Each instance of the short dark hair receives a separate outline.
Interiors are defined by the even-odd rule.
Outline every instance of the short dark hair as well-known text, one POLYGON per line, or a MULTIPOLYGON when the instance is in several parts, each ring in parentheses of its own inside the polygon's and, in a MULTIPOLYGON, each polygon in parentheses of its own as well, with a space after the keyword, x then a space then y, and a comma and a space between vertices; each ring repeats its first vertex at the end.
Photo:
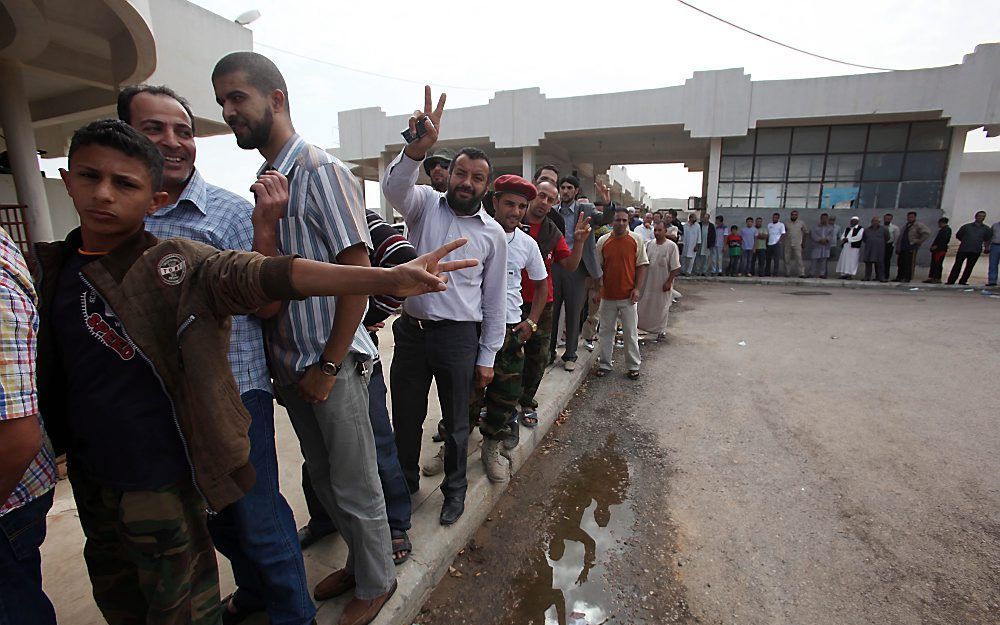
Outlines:
POLYGON ((131 104, 133 99, 138 95, 144 93, 156 96, 163 96, 171 98, 178 102, 183 108, 188 116, 192 133, 195 133, 195 122, 193 113, 188 101, 167 86, 159 85, 140 84, 127 86, 120 90, 117 99, 117 112, 118 118, 132 126, 131 104))
POLYGON ((564 183, 568 183, 575 187, 576 189, 580 189, 581 185, 580 181, 578 177, 573 175, 568 175, 562 177, 558 182, 558 186, 561 187, 564 183))
POLYGON ((558 179, 559 174, 559 170, 555 165, 549 164, 544 164, 536 169, 532 180, 537 180, 543 170, 549 170, 554 171, 558 179))
POLYGON ((909 211, 908 213, 907 211, 907 216, 912 215, 916 216, 917 214, 917 212, 915 211, 909 211))
POLYGON ((626 215, 630 214, 627 207, 623 206, 616 205, 614 213, 615 214, 621 213, 625 213, 626 215))
POLYGON ((679 212, 675 209, 672 208, 667 211, 671 216, 676 217, 678 213, 679 212))
POLYGON ((820 217, 825 216, 829 216, 828 213, 824 212, 825 213, 821 213, 820 217))
POLYGON ((775 216, 776 215, 780 217, 780 213, 779 212, 776 212, 772 213, 772 216, 775 216))
POLYGON ((162 183, 163 157, 155 146, 147 137, 130 126, 122 120, 108 118, 92 122, 75 131, 71 140, 68 155, 68 162, 71 170, 74 155, 80 148, 93 145, 111 148, 130 158, 140 161, 148 170, 151 180, 152 192, 159 192, 162 183))
POLYGON ((731 231, 738 231, 738 227, 736 225, 732 225, 730 228, 731 231))
POLYGON ((491 180, 493 173, 491 161, 486 153, 474 147, 465 147, 458 151, 454 158, 449 165, 448 171, 451 172, 455 166, 459 158, 463 155, 467 156, 471 160, 482 160, 486 162, 489 169, 488 180, 491 180))
POLYGON ((750 221, 753 222, 754 220, 754 218, 750 216, 749 215, 746 219, 746 221, 750 221))
POLYGON ((285 95, 286 106, 288 110, 289 93, 283 76, 275 64, 267 57, 258 53, 247 51, 239 51, 228 54, 218 61, 213 70, 212 77, 213 83, 217 77, 239 72, 245 72, 249 83, 262 94, 266 95, 272 91, 279 90, 285 95))
POLYGON ((941 217, 938 221, 939 225, 941 223, 945 224, 949 223, 949 218, 947 217, 941 217))

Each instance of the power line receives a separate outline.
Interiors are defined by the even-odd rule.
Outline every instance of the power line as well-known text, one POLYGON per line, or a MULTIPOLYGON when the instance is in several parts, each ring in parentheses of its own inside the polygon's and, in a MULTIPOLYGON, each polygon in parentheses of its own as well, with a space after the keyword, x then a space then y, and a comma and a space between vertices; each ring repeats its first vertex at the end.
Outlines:
POLYGON ((831 62, 848 66, 879 71, 902 71, 892 68, 888 68, 871 66, 853 63, 836 59, 815 53, 787 44, 781 42, 745 28, 700 8, 684 0, 676 0, 681 4, 687 7, 725 24, 751 35, 772 43, 797 52, 810 56, 831 62))
MULTIPOLYGON (((296 57, 344 70, 391 80, 420 85, 428 84, 429 81, 419 81, 343 65, 324 60, 263 43, 255 42, 255 45, 273 50, 296 57)), ((452 85, 441 83, 429 82, 434 86, 452 89, 493 93, 496 90, 482 88, 452 85)))

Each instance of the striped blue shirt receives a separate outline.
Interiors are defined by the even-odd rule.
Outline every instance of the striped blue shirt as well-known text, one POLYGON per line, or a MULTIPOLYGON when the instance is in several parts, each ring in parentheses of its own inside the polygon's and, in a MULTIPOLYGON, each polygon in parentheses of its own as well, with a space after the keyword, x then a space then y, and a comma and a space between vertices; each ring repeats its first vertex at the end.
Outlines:
MULTIPOLYGON (((278 221, 277 244, 279 253, 285 255, 295 254, 313 260, 336 263, 336 257, 344 250, 358 244, 365 244, 370 254, 371 244, 366 221, 365 206, 361 184, 340 161, 321 149, 311 145, 295 134, 289 140, 271 165, 265 164, 258 173, 272 168, 289 178, 289 201, 285 216, 278 221)), ((277 316, 267 321, 265 329, 272 374, 278 384, 295 384, 308 367, 320 361, 331 333, 336 306, 336 297, 311 297, 301 301, 289 301, 277 316)), ((359 324, 350 348, 352 353, 371 360, 377 359, 378 351, 365 329, 359 324)))
MULTIPOLYGON (((251 219, 253 207, 247 200, 225 189, 206 183, 196 169, 177 202, 146 217, 146 229, 160 239, 183 238, 207 244, 221 250, 252 250, 253 234, 251 219)), ((232 333, 228 358, 241 395, 254 389, 272 393, 264 348, 261 321, 254 316, 232 316, 232 333)))

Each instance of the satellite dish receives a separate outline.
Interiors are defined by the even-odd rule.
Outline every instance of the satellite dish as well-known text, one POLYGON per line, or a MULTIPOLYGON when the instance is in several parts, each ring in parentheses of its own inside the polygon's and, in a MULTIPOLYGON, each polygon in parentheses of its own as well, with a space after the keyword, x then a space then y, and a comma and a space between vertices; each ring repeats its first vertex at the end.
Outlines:
POLYGON ((256 9, 251 9, 240 14, 234 21, 241 26, 245 26, 255 21, 261 17, 260 11, 256 9))

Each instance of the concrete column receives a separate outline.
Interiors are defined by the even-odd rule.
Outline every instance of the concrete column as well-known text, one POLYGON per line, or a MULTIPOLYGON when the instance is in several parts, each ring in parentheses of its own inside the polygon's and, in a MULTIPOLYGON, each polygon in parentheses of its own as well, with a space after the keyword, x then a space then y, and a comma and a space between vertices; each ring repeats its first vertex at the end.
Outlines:
POLYGON ((535 169, 535 162, 536 148, 533 146, 527 146, 522 148, 522 177, 531 182, 535 169))
POLYGON ((710 141, 709 166, 704 173, 705 181, 702 187, 707 187, 707 193, 703 196, 705 200, 705 206, 710 213, 714 214, 716 210, 718 202, 718 187, 720 168, 722 139, 718 137, 713 137, 710 141))
POLYGON ((27 206, 25 216, 32 242, 54 240, 53 228, 43 181, 37 159, 37 151, 21 66, 9 61, 0 60, 0 83, 3 87, 0 91, 0 122, 3 126, 18 202, 27 206))
MULTIPOLYGON (((954 220, 954 212, 958 191, 962 160, 967 134, 970 128, 966 127, 953 127, 952 132, 951 143, 948 157, 944 183, 942 191, 941 204, 942 215, 954 220)), ((957 223, 952 226, 957 230, 957 223)))
POLYGON ((378 176, 380 200, 380 206, 383 213, 383 217, 387 223, 392 224, 394 220, 394 210, 390 205, 382 190, 381 184, 385 177, 386 173, 386 169, 389 161, 384 153, 380 153, 378 163, 378 176))

